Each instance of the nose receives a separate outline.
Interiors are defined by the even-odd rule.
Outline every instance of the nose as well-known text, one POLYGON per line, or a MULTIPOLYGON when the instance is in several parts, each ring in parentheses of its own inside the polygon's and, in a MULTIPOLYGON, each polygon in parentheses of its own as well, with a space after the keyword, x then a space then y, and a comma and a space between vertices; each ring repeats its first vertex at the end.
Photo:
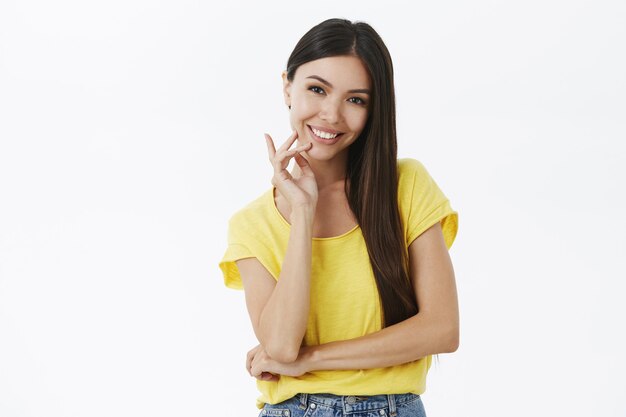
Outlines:
POLYGON ((339 122, 341 117, 341 103, 340 101, 328 99, 324 101, 320 114, 320 118, 326 121, 330 124, 335 124, 339 122))

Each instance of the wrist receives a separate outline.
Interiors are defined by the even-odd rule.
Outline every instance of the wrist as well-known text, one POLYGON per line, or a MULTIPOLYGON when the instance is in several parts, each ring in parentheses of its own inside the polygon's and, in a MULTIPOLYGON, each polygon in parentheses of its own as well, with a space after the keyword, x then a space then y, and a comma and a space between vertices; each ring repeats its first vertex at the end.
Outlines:
POLYGON ((314 218, 315 212, 315 208, 310 206, 299 206, 293 208, 290 214, 290 220, 292 224, 297 221, 302 221, 308 224, 312 224, 314 218))
POLYGON ((304 372, 310 372, 316 370, 316 364, 318 360, 319 355, 318 346, 301 346, 300 359, 304 372))

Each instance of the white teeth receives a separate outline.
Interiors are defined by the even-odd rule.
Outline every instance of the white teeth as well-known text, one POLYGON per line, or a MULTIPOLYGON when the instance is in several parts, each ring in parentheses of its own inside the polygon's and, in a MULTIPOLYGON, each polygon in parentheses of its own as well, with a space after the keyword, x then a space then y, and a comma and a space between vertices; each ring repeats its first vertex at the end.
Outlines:
POLYGON ((316 135, 322 138, 329 139, 335 138, 338 135, 336 134, 332 134, 320 131, 316 129, 312 128, 311 128, 316 135))

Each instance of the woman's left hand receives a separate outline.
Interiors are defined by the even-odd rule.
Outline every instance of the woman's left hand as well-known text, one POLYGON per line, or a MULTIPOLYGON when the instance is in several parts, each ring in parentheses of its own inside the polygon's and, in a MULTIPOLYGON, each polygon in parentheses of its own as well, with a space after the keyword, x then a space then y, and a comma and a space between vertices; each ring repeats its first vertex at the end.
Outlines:
POLYGON ((260 380, 269 381, 277 381, 281 375, 296 377, 302 375, 307 372, 301 355, 293 363, 281 363, 271 358, 266 352, 262 345, 259 344, 247 353, 246 368, 251 376, 253 376, 260 380))

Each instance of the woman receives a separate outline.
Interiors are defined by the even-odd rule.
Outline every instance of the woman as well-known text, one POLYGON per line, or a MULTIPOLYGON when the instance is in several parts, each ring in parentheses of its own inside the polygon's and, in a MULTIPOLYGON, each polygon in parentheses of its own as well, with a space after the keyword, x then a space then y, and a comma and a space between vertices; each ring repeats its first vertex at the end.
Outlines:
POLYGON ((459 341, 459 321, 455 277, 448 251, 457 234, 458 214, 418 159, 397 159, 393 71, 390 55, 379 35, 367 23, 330 18, 309 30, 297 44, 283 73, 284 96, 293 133, 277 150, 270 135, 265 134, 269 158, 274 170, 271 188, 232 216, 229 222, 228 248, 220 264, 227 287, 245 290, 246 304, 259 345, 248 353, 246 366, 262 394, 256 401, 262 415, 310 416, 358 415, 425 416, 420 394, 425 391, 425 380, 433 354, 456 351, 459 341), (296 161, 291 173, 286 170, 292 157, 296 161))

